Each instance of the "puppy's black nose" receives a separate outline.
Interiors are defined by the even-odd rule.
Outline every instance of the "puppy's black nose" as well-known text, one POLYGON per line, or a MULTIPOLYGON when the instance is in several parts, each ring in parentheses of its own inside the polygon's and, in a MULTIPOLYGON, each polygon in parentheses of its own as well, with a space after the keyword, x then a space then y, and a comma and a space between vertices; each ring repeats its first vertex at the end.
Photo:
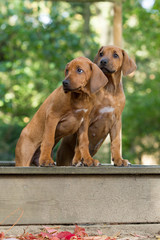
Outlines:
POLYGON ((101 65, 106 65, 108 61, 108 59, 103 59, 100 61, 101 65))
POLYGON ((64 80, 63 82, 63 86, 66 87, 70 86, 69 85, 69 80, 64 80))

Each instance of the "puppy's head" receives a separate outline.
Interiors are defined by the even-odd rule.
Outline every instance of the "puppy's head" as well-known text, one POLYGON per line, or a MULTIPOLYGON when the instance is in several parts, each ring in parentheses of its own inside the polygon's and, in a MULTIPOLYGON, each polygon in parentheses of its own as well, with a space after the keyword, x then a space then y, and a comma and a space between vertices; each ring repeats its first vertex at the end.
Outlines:
POLYGON ((66 65, 65 72, 65 78, 63 82, 63 87, 65 94, 69 91, 77 92, 82 91, 91 93, 95 93, 96 92, 107 84, 108 80, 107 78, 103 73, 97 66, 97 65, 92 62, 87 58, 83 57, 80 57, 73 60, 66 65))
POLYGON ((136 70, 136 66, 135 62, 131 59, 125 51, 115 46, 104 46, 100 48, 94 60, 94 61, 104 73, 106 75, 114 74, 115 73, 119 71, 123 71, 123 75, 127 75, 131 73, 136 70))

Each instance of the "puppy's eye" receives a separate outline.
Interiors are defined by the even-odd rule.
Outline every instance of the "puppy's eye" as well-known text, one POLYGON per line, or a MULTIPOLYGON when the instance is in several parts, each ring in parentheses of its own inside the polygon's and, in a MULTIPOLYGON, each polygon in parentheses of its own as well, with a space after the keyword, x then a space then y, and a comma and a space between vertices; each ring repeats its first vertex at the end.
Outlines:
POLYGON ((103 56, 103 52, 100 52, 99 56, 100 54, 101 58, 103 56))
POLYGON ((82 73, 83 71, 81 68, 77 68, 77 71, 78 73, 82 73))
POLYGON ((115 58, 119 58, 118 54, 116 53, 114 53, 113 56, 115 58))
POLYGON ((67 75, 69 70, 67 69, 66 69, 66 73, 67 75))

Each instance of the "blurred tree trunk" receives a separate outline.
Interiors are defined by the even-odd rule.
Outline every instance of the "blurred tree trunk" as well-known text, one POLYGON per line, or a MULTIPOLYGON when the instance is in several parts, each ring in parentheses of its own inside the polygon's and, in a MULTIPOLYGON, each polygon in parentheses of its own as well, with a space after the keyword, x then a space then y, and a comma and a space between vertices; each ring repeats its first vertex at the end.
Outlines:
POLYGON ((114 45, 119 46, 117 47, 122 47, 122 3, 114 3, 114 8, 113 6, 114 11, 114 15, 113 28, 114 41, 114 45))
POLYGON ((89 44, 87 40, 90 36, 89 36, 91 31, 90 30, 90 20, 91 14, 90 7, 90 3, 84 3, 84 8, 82 12, 83 19, 84 21, 83 25, 83 29, 82 32, 83 30, 82 37, 83 35, 82 42, 82 43, 84 47, 84 52, 85 56, 89 58, 90 57, 90 53, 89 44))

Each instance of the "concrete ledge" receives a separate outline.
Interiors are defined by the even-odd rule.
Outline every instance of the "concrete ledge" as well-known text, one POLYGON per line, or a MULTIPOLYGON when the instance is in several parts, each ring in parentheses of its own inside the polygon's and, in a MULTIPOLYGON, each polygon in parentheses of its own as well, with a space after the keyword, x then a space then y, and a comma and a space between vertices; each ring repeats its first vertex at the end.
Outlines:
POLYGON ((15 166, 15 161, 6 161, 0 160, 0 167, 3 166, 9 166, 12 167, 10 166, 15 166))
POLYGON ((110 166, 92 167, 89 168, 85 167, 78 168, 72 167, 59 167, 43 168, 31 167, 27 168, 11 167, 0 167, 0 187, 1 191, 0 196, 0 223, 6 216, 10 216, 2 225, 12 225, 20 215, 20 211, 11 216, 11 212, 18 208, 24 209, 24 213, 19 222, 20 225, 49 224, 96 224, 149 224, 160 224, 160 166, 136 166, 120 168, 108 165, 110 166))
POLYGON ((78 175, 76 174, 85 175, 91 174, 96 175, 118 175, 116 174, 125 175, 123 174, 130 175, 145 175, 147 174, 160 175, 160 166, 154 166, 156 165, 151 166, 139 165, 133 165, 130 167, 116 167, 112 165, 102 165, 104 166, 96 167, 9 167, 1 166, 0 169, 0 175, 10 174, 17 175, 24 174, 28 175, 32 174, 39 175, 63 175, 61 174, 68 175, 78 175))

